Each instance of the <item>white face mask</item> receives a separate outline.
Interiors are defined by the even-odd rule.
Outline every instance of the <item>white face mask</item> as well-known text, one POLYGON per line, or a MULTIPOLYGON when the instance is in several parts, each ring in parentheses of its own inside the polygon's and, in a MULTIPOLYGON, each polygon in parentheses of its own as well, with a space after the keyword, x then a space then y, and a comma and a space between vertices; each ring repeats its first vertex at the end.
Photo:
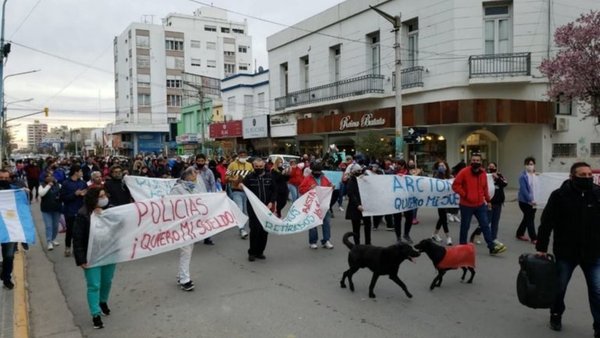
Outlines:
POLYGON ((247 159, 248 158, 239 158, 239 161, 242 163, 246 163, 247 159))
POLYGON ((534 172, 535 166, 533 165, 526 165, 525 167, 528 173, 529 172, 534 172))
POLYGON ((103 208, 107 206, 109 202, 109 199, 105 197, 103 198, 99 198, 98 203, 98 207, 103 208))

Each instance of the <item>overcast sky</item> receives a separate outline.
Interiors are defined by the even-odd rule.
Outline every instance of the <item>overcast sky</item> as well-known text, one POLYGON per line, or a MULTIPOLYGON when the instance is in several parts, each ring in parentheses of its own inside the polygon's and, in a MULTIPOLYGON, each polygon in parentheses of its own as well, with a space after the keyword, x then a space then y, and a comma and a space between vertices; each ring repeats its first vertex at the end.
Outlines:
MULTIPOLYGON (((37 69, 41 72, 11 77, 5 81, 5 99, 8 104, 8 119, 40 110, 47 105, 50 110, 50 118, 41 115, 21 119, 8 123, 15 126, 17 142, 24 145, 21 140, 27 138, 23 128, 35 119, 42 120, 52 126, 65 125, 72 127, 102 127, 114 119, 113 38, 121 33, 131 22, 141 22, 143 16, 153 15, 156 25, 170 12, 192 14, 195 9, 201 7, 203 1, 174 0, 8 0, 6 7, 5 40, 12 42, 12 50, 5 64, 4 76, 37 69), (30 102, 10 103, 31 98, 35 99, 30 102)), ((291 25, 337 4, 344 0, 218 0, 214 1, 206 0, 216 7, 280 23, 291 25)), ((281 26, 229 12, 229 19, 240 21, 247 18, 249 34, 253 37, 253 52, 259 66, 268 67, 266 47, 266 37, 285 28, 281 26)))

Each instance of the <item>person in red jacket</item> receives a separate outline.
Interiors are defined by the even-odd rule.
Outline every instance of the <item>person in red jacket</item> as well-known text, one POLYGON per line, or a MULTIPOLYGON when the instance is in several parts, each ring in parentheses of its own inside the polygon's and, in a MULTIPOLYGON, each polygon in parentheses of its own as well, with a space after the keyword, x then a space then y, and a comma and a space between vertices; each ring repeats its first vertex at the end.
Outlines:
POLYGON ((298 189, 300 185, 304 180, 303 171, 298 165, 296 159, 292 159, 289 161, 290 169, 289 173, 290 177, 288 181, 288 189, 290 193, 292 204, 299 196, 298 189))
MULTIPOLYGON (((317 186, 329 187, 333 187, 333 184, 328 180, 326 176, 322 175, 322 165, 319 163, 314 163, 311 167, 311 175, 305 177, 299 187, 299 193, 302 195, 317 186)), ((323 237, 321 243, 324 248, 331 249, 334 247, 330 240, 331 235, 330 230, 331 211, 328 211, 323 219, 322 230, 323 237)), ((309 247, 312 249, 317 249, 318 234, 316 226, 309 230, 309 247)))
POLYGON ((460 196, 459 206, 461 214, 460 244, 466 244, 471 220, 474 215, 478 221, 491 255, 495 255, 506 251, 506 247, 502 243, 493 240, 491 233, 487 214, 489 205, 491 208, 486 172, 481 168, 482 160, 480 153, 473 153, 471 156, 471 162, 469 166, 461 170, 456 177, 452 185, 452 190, 460 196))

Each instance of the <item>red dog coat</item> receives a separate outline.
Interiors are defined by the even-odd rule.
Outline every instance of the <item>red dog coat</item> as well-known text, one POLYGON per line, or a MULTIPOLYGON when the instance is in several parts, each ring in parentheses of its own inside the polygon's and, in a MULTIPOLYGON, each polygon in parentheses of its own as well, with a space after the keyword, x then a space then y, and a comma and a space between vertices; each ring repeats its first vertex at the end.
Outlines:
POLYGON ((470 244, 458 245, 446 247, 446 253, 443 259, 439 263, 435 268, 442 269, 454 269, 464 267, 470 267, 475 268, 475 247, 473 243, 468 243, 470 244))

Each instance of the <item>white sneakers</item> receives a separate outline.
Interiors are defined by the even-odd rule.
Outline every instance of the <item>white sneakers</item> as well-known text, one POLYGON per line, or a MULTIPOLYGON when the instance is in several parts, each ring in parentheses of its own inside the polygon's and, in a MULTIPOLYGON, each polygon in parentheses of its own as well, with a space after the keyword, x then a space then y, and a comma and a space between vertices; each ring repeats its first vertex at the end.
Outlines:
POLYGON ((50 251, 52 251, 54 248, 53 242, 48 242, 47 246, 47 250, 50 251))
POLYGON ((431 237, 431 239, 432 239, 437 242, 441 242, 442 241, 441 237, 437 234, 433 234, 431 237))
POLYGON ((240 229, 240 235, 241 239, 246 239, 248 236, 248 232, 244 229, 240 229))
POLYGON ((448 236, 446 240, 446 244, 449 246, 451 246, 453 244, 452 241, 451 237, 448 236))
POLYGON ((449 222, 455 222, 460 223, 461 220, 460 219, 458 216, 451 213, 447 213, 447 218, 449 222))
POLYGON ((346 210, 341 206, 338 208, 340 212, 344 212, 346 210))
POLYGON ((315 249, 315 251, 318 247, 316 243, 313 243, 309 245, 310 249, 315 249))
POLYGON ((323 245, 324 248, 328 249, 332 249, 334 248, 333 244, 329 241, 326 241, 323 245))

